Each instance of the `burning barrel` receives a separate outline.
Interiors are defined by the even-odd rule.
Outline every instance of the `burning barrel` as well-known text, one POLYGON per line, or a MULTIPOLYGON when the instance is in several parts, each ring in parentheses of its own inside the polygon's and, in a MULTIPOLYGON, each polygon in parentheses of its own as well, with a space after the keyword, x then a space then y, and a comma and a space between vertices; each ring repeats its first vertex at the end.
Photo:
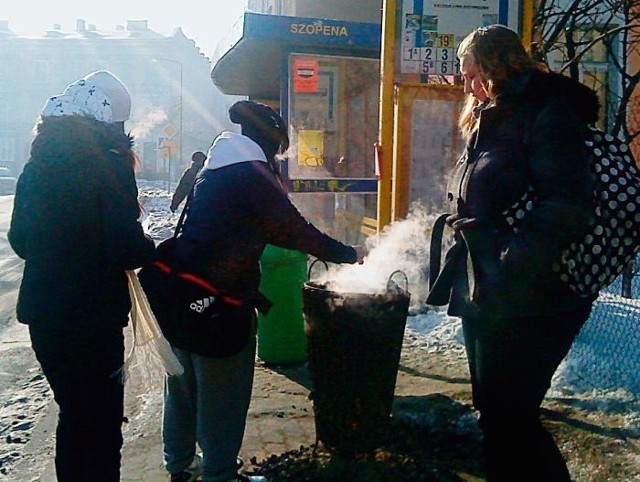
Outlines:
POLYGON ((303 285, 303 309, 305 320, 305 332, 308 344, 310 374, 313 385, 312 396, 315 419, 316 440, 321 441, 326 448, 340 454, 348 456, 373 450, 387 429, 393 403, 395 386, 410 298, 410 294, 390 281, 386 292, 381 294, 343 293, 330 290, 327 284, 308 282, 303 285))

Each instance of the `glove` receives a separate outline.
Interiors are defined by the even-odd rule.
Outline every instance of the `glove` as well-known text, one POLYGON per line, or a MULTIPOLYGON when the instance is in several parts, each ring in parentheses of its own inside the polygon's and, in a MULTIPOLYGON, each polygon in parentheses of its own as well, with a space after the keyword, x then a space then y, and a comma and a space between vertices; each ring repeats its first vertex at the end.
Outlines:
POLYGON ((358 245, 352 247, 356 250, 357 258, 357 263, 359 264, 363 264, 364 262, 364 258, 368 253, 365 247, 358 245))

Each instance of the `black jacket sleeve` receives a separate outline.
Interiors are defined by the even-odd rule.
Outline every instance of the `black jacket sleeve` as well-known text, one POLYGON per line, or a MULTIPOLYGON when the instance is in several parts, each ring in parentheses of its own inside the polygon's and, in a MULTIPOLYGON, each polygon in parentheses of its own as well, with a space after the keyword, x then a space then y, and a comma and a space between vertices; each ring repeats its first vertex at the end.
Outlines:
POLYGON ((105 168, 105 176, 109 181, 102 184, 102 189, 100 193, 104 235, 107 263, 114 267, 124 269, 135 269, 151 261, 153 256, 154 248, 154 241, 145 234, 139 220, 139 210, 137 196, 137 189, 133 169, 121 159, 113 159, 105 168))
MULTIPOLYGON (((8 240, 15 253, 22 259, 26 259, 26 231, 28 228, 29 219, 26 214, 28 210, 26 204, 28 198, 24 192, 26 188, 25 183, 25 175, 21 173, 17 183, 12 214, 8 236, 8 240)), ((28 164, 26 169, 29 169, 28 164)))
POLYGON ((177 187, 172 197, 170 205, 170 210, 175 211, 181 203, 188 195, 192 188, 197 175, 198 169, 196 166, 192 166, 184 171, 180 179, 177 187))
POLYGON ((261 230, 266 234, 268 243, 284 248, 297 250, 311 255, 323 260, 336 263, 355 263, 357 259, 357 254, 354 248, 346 245, 322 232, 302 216, 264 163, 254 163, 258 173, 255 177, 255 185, 246 192, 246 200, 248 207, 255 212, 255 218, 261 225, 261 230))

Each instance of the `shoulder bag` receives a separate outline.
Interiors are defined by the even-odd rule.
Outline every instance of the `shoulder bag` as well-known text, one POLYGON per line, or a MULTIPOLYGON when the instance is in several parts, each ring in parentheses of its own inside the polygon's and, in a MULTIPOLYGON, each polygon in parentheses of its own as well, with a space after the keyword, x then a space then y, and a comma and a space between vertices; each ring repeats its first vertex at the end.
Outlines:
POLYGON ((138 277, 164 335, 172 346, 203 356, 221 358, 235 355, 245 347, 253 333, 253 328, 255 321, 255 310, 252 305, 226 293, 198 274, 180 269, 176 254, 178 238, 193 190, 189 194, 172 237, 163 241, 157 246, 155 260, 149 265, 142 268, 138 273, 138 277))

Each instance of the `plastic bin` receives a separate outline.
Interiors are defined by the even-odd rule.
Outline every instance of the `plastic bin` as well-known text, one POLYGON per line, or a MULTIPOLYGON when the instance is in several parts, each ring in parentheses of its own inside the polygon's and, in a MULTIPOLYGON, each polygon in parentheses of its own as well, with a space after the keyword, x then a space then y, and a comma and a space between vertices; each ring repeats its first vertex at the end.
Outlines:
POLYGON ((280 248, 269 244, 265 250, 261 259, 262 275, 261 279, 260 290, 273 302, 273 306, 267 315, 258 314, 258 344, 257 349, 258 357, 266 363, 277 364, 292 364, 307 361, 307 345, 304 330, 304 319, 302 311, 302 285, 307 279, 307 267, 308 255, 297 251, 280 248))

